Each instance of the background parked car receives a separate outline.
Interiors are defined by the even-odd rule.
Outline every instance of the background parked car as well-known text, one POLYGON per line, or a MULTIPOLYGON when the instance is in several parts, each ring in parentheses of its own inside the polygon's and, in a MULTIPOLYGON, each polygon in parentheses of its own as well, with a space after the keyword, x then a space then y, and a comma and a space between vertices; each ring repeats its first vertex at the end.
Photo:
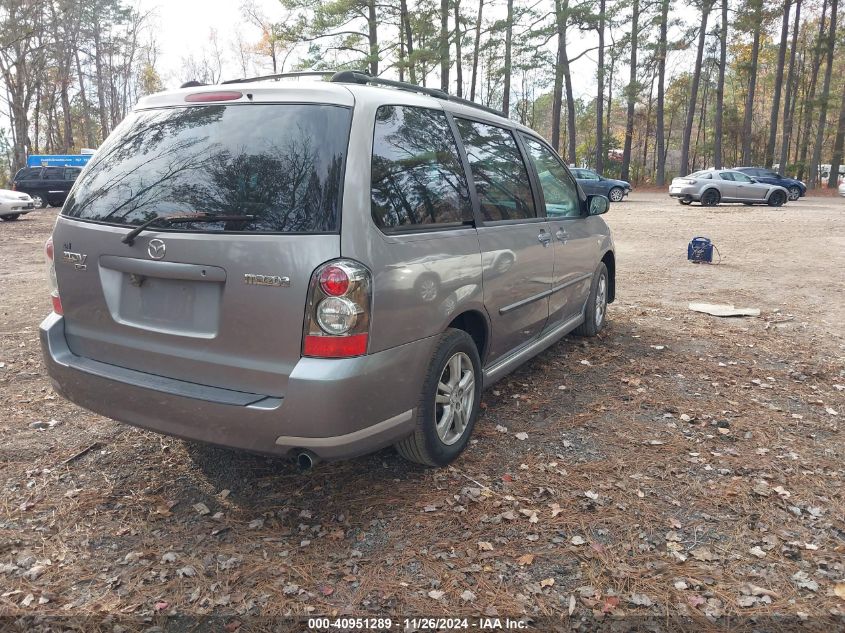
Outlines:
POLYGON ((34 208, 34 203, 31 197, 27 194, 17 191, 0 189, 0 219, 7 221, 17 220, 19 216, 27 213, 34 208))
POLYGON ((62 206, 73 184, 81 171, 81 167, 69 167, 51 166, 49 167, 28 167, 20 169, 16 174, 13 181, 12 188, 16 191, 27 193, 31 196, 36 207, 42 208, 48 206, 62 206))
POLYGON ((613 202, 620 202, 625 196, 629 194, 632 188, 630 184, 626 181, 607 178, 603 177, 593 170, 582 168, 571 168, 571 172, 586 195, 592 195, 599 194, 607 197, 613 202))
POLYGON ((841 184, 840 183, 838 190, 840 196, 845 197, 845 183, 841 184))
POLYGON ((679 198, 681 204, 688 205, 697 200, 703 206, 715 206, 722 202, 741 202, 747 205, 758 204, 766 204, 777 207, 782 206, 788 199, 788 191, 783 187, 766 183, 760 183, 740 171, 711 169, 696 172, 688 176, 673 179, 669 191, 670 196, 679 198))
POLYGON ((737 167, 735 170, 746 174, 759 182, 782 186, 788 191, 789 196, 789 200, 796 200, 806 195, 806 184, 802 181, 784 176, 771 169, 755 167, 737 167))

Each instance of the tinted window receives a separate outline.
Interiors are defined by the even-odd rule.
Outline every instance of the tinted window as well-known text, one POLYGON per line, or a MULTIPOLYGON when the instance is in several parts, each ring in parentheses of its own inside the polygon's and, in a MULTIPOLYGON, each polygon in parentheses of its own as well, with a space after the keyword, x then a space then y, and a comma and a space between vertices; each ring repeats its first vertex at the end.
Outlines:
POLYGON ((46 180, 59 180, 63 179, 63 168, 55 167, 48 167, 43 170, 42 178, 46 180))
POLYGON ((705 179, 709 179, 711 178, 711 174, 709 172, 705 171, 698 171, 700 172, 695 172, 688 177, 692 178, 705 179))
POLYGON ((548 148, 538 141, 522 135, 525 146, 538 174, 544 198, 546 216, 551 217, 576 217, 581 215, 581 209, 577 186, 555 155, 548 148))
POLYGON ((248 104, 240 105, 214 105, 148 110, 131 113, 92 158, 62 212, 72 217, 134 226, 158 215, 183 216, 195 213, 232 216, 253 216, 240 220, 215 223, 180 223, 173 226, 174 230, 276 232, 326 232, 337 231, 341 184, 351 115, 349 108, 309 104, 248 104))
POLYGON ((382 229, 406 226, 444 224, 459 224, 472 220, 472 207, 465 175, 451 130, 444 112, 426 108, 395 106, 380 106, 377 111, 374 134, 371 185, 372 213, 375 221, 382 229))
POLYGON ((528 175, 516 142, 511 132, 502 128, 463 119, 455 119, 464 143, 481 205, 481 214, 486 221, 508 220, 531 218, 536 216, 528 175))
POLYGON ((748 183, 752 182, 751 178, 746 174, 739 172, 735 172, 737 173, 732 174, 734 181, 748 183))
POLYGON ((721 179, 727 181, 735 181, 734 174, 730 172, 720 172, 720 175, 719 173, 721 179))
POLYGON ((40 177, 41 168, 22 168, 16 173, 14 180, 29 180, 41 178, 40 177))
POLYGON ((590 170, 581 170, 581 178, 588 180, 599 180, 598 174, 590 170))
POLYGON ((63 178, 66 180, 75 180, 79 175, 82 169, 78 168, 67 168, 64 170, 64 174, 63 178))

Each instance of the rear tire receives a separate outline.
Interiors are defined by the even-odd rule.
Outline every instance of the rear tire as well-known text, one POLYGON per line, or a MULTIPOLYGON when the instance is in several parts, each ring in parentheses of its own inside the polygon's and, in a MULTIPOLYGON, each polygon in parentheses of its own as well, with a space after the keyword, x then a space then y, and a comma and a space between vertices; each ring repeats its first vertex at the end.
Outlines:
POLYGON ((702 194, 701 199, 701 206, 706 206, 710 207, 718 205, 721 199, 721 196, 719 191, 715 189, 708 189, 702 194))
POLYGON ((775 207, 779 207, 784 205, 786 201, 786 194, 781 191, 773 191, 769 197, 768 202, 769 206, 775 207))
POLYGON ((473 339, 463 330, 449 328, 442 336, 435 349, 424 380, 416 415, 416 428, 413 434, 395 444, 396 451, 407 460, 433 467, 445 466, 458 457, 468 444, 480 407, 482 377, 479 353, 473 339))
POLYGON ((596 336, 604 328, 606 321, 609 290, 609 277, 606 265, 602 261, 594 274, 590 292, 585 311, 585 321, 573 331, 575 335, 588 337, 596 336))
POLYGON ((624 190, 620 187, 614 187, 609 190, 608 196, 609 200, 613 202, 621 202, 624 197, 624 190))
POLYGON ((788 188, 789 194, 789 201, 795 201, 799 199, 801 195, 801 189, 796 184, 788 188))
POLYGON ((13 221, 17 220, 20 216, 21 214, 17 213, 16 214, 12 214, 1 216, 3 221, 13 221))

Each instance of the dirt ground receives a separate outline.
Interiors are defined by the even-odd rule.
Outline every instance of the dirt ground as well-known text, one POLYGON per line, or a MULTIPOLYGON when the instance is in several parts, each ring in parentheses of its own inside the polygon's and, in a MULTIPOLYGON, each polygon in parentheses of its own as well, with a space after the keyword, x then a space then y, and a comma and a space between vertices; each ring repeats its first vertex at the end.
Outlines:
POLYGON ((391 450, 299 474, 289 462, 196 445, 134 429, 89 413, 55 395, 43 370, 36 328, 48 308, 42 249, 57 210, 46 210, 0 225, 0 434, 0 616, 34 616, 22 630, 33 630, 42 616, 93 617, 81 630, 123 630, 165 625, 167 615, 216 616, 219 630, 252 630, 278 616, 341 615, 404 617, 424 615, 524 617, 540 630, 590 628, 599 620, 622 623, 631 616, 684 616, 701 628, 786 614, 806 626, 845 627, 845 509, 842 424, 845 408, 845 198, 806 198, 778 210, 761 206, 683 207, 661 194, 636 192, 607 215, 617 243, 617 302, 611 306, 609 327, 595 340, 567 338, 486 392, 472 446, 452 467, 435 471, 407 464, 391 450), (760 318, 722 319, 688 311, 689 301, 721 302, 762 309, 760 318), (698 234, 712 238, 722 255, 717 267, 687 264, 686 243, 698 234))

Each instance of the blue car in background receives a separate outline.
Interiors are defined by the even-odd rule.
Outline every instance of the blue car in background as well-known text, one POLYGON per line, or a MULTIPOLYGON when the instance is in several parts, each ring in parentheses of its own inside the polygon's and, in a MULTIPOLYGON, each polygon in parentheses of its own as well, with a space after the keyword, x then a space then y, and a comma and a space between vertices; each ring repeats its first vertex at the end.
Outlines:
POLYGON ((620 202, 625 196, 629 194, 632 188, 627 181, 606 178, 591 169, 581 168, 571 168, 570 170, 585 194, 589 195, 598 194, 605 196, 612 202, 620 202))
POLYGON ((762 183, 778 185, 783 187, 788 190, 789 200, 793 201, 805 196, 807 188, 805 183, 796 179, 786 177, 778 173, 771 169, 756 167, 738 167, 733 170, 744 173, 749 176, 762 183))

